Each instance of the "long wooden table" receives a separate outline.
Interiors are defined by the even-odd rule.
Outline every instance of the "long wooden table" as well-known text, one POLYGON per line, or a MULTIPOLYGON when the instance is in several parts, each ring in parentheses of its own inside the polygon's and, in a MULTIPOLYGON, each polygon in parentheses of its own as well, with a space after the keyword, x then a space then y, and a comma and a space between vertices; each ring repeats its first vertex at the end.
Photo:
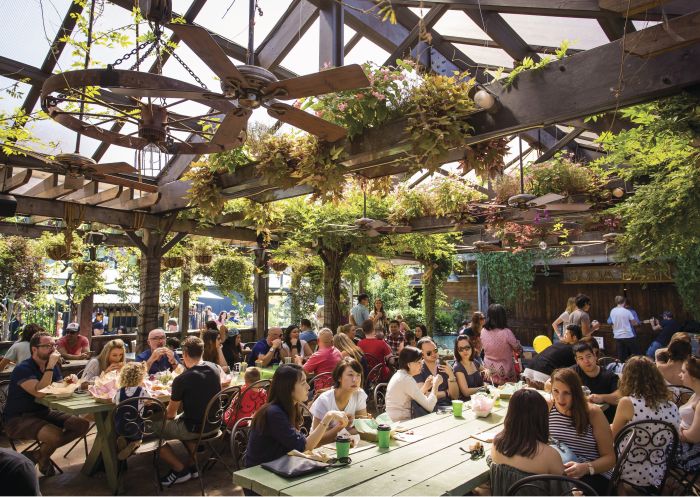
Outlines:
MULTIPOLYGON (((262 495, 462 495, 488 480, 489 470, 484 457, 473 461, 461 448, 467 449, 471 435, 498 432, 503 422, 507 402, 503 402, 486 418, 476 418, 473 411, 465 409, 463 418, 456 418, 451 414, 433 413, 401 424, 414 434, 406 441, 392 440, 389 449, 379 449, 375 443, 363 443, 349 452, 352 462, 349 466, 329 469, 321 472, 293 479, 288 479, 274 474, 258 466, 234 472, 233 482, 262 495)), ((484 444, 487 455, 491 444, 484 444)))

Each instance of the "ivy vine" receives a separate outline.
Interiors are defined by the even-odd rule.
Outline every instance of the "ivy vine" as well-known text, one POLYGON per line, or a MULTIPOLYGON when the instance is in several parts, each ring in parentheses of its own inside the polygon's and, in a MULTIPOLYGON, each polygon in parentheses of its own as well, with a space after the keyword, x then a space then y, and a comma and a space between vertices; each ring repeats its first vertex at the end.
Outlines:
POLYGON ((525 300, 534 283, 535 275, 534 263, 536 256, 533 251, 520 251, 518 252, 489 252, 476 254, 476 259, 479 271, 488 284, 491 301, 500 303, 510 309, 520 300, 525 300))

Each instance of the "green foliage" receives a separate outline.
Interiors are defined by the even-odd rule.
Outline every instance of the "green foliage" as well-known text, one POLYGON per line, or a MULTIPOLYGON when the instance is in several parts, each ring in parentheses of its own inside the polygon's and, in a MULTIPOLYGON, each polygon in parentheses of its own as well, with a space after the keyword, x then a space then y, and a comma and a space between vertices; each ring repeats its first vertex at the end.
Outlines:
POLYGON ((509 140, 505 137, 502 137, 477 143, 469 146, 465 150, 465 158, 460 162, 464 175, 473 169, 477 175, 483 180, 493 179, 502 175, 505 165, 504 158, 507 153, 509 140))
POLYGON ((370 310, 372 307, 375 298, 382 299, 385 311, 390 318, 394 318, 398 314, 405 316, 409 311, 412 293, 412 289, 409 285, 411 279, 404 266, 397 266, 394 270, 393 275, 389 278, 383 278, 376 274, 371 277, 366 288, 366 292, 371 296, 370 301, 370 310))
POLYGON ((472 221, 473 219, 469 214, 470 202, 482 200, 486 197, 476 190, 463 179, 456 176, 439 177, 429 183, 425 183, 415 188, 411 189, 404 185, 398 189, 390 217, 392 223, 405 223, 414 218, 426 216, 454 216, 464 221, 472 221))
POLYGON ((488 284, 491 302, 498 303, 512 309, 517 301, 526 299, 535 279, 535 269, 533 265, 536 255, 531 251, 520 251, 518 252, 489 252, 476 254, 477 265, 483 277, 488 284))
POLYGON ((696 146, 700 139, 700 98, 686 93, 673 97, 625 109, 623 115, 639 125, 616 135, 606 135, 601 142, 608 154, 596 162, 601 169, 618 164, 626 165, 616 171, 622 178, 635 183, 635 193, 607 212, 623 220, 624 231, 615 241, 620 260, 646 262, 664 260, 676 264, 675 282, 687 310, 700 317, 697 307, 697 291, 700 281, 696 268, 700 265, 700 258, 697 248, 700 243, 700 149, 696 146))
POLYGON ((75 285, 73 289, 72 298, 73 302, 80 302, 89 295, 105 292, 105 279, 103 274, 106 268, 106 264, 101 262, 95 261, 76 260, 71 264, 75 273, 73 281, 75 285))
POLYGON ((16 301, 23 299, 30 299, 39 292, 43 276, 44 267, 41 256, 24 237, 9 236, 11 237, 0 237, 0 300, 16 301))
POLYGON ((54 260, 68 260, 75 257, 80 254, 83 248, 83 242, 74 232, 70 232, 70 237, 67 238, 65 232, 54 233, 44 232, 37 241, 36 246, 40 253, 44 256, 54 260))
POLYGON ((252 279, 254 266, 250 258, 236 253, 218 257, 214 260, 211 266, 211 274, 212 278, 220 290, 229 297, 233 297, 235 291, 243 296, 248 302, 252 302, 253 298, 253 294, 252 279))
POLYGON ((539 196, 549 193, 557 193, 563 195, 569 195, 593 192, 598 185, 597 178, 591 169, 580 163, 575 162, 570 154, 559 152, 551 159, 542 163, 532 164, 527 167, 526 184, 526 190, 534 195, 539 196))
MULTIPOLYGON (((569 40, 563 40, 558 48, 555 52, 555 59, 551 57, 547 56, 542 57, 540 61, 536 62, 530 57, 526 57, 509 72, 503 79, 503 84, 504 88, 509 88, 517 85, 515 84, 521 73, 528 71, 535 71, 543 69, 552 62, 556 60, 560 60, 567 56, 568 49, 570 44, 569 40)), ((500 68, 495 75, 496 80, 501 80, 504 68, 500 68)))

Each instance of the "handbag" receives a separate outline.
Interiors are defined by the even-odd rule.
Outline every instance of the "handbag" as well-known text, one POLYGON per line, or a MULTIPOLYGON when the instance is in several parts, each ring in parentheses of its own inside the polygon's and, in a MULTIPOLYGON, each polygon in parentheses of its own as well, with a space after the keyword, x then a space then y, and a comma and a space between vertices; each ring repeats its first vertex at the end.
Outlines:
POLYGON ((301 457, 285 455, 272 461, 264 463, 260 466, 280 476, 287 478, 294 478, 323 470, 327 468, 329 464, 301 457))

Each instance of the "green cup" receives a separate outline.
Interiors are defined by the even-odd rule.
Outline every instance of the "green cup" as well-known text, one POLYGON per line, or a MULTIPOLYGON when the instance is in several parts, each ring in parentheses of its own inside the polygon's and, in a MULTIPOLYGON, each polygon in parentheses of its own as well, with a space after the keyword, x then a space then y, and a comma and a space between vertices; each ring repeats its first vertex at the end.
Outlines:
POLYGON ((390 436, 390 426, 385 424, 380 424, 377 429, 378 445, 379 448, 389 448, 390 436))
POLYGON ((350 438, 346 435, 338 435, 336 439, 336 449, 337 459, 345 458, 349 457, 350 447, 351 443, 350 438))
POLYGON ((461 400, 452 400, 452 408, 454 417, 462 417, 463 407, 464 402, 461 400))

